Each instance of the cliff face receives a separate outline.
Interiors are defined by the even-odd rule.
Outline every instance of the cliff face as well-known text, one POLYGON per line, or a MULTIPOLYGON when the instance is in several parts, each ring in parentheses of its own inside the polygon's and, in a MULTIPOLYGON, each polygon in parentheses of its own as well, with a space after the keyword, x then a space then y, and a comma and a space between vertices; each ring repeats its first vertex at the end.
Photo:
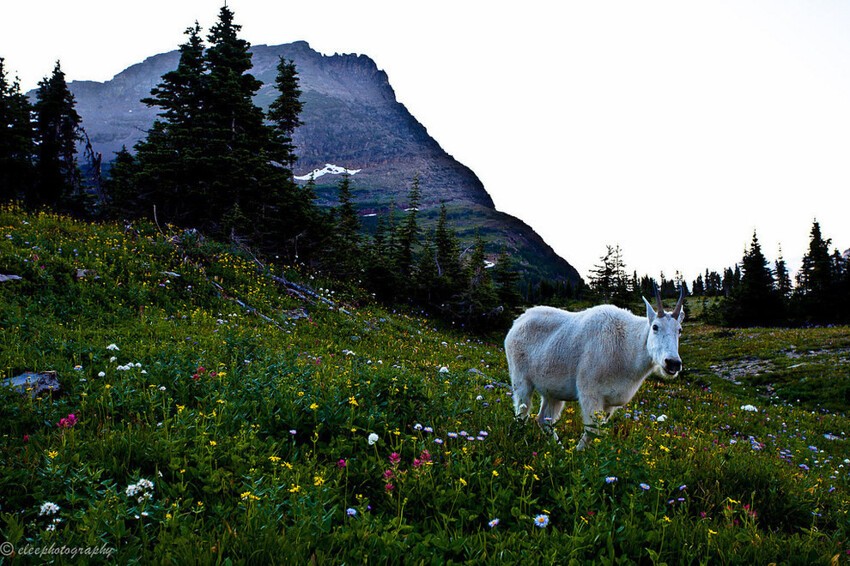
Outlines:
MULTIPOLYGON (((576 281, 580 276, 566 261, 556 255, 534 231, 518 220, 495 210, 492 199, 474 173, 445 152, 426 130, 397 99, 387 76, 369 57, 362 55, 323 55, 315 51, 305 41, 275 46, 254 45, 252 74, 265 84, 254 99, 259 106, 266 108, 276 95, 274 84, 279 57, 295 61, 305 104, 300 120, 304 123, 295 133, 298 158, 294 173, 303 175, 331 164, 359 172, 352 176, 352 188, 359 207, 373 211, 385 210, 393 203, 403 206, 413 177, 419 175, 422 192, 422 215, 426 222, 434 218, 441 202, 447 203, 462 234, 471 237, 477 228, 493 245, 493 252, 505 247, 529 276, 576 281)), ((75 81, 69 85, 77 100, 77 107, 95 150, 103 153, 105 163, 124 145, 130 150, 146 133, 157 114, 157 108, 149 108, 139 102, 160 80, 162 75, 176 67, 179 56, 175 51, 154 56, 123 71, 107 82, 75 81)), ((336 178, 331 174, 317 179, 320 205, 334 204, 336 178)))

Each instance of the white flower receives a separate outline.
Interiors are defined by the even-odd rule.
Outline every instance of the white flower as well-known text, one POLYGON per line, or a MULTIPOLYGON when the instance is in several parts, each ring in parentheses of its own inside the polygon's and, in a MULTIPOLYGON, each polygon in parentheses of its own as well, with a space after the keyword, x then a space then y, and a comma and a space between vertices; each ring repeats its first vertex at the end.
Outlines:
POLYGON ((119 351, 119 347, 116 344, 112 343, 105 348, 108 350, 115 351, 119 351))
POLYGON ((101 378, 106 376, 105 372, 102 371, 98 373, 98 377, 102 377, 101 378))
POLYGON ((374 445, 379 439, 378 435, 375 433, 370 433, 368 437, 368 444, 370 445, 374 445))
POLYGON ((663 422, 667 420, 667 416, 665 414, 661 414, 663 415, 658 416, 656 420, 658 422, 663 422))
POLYGON ((756 412, 759 410, 754 405, 748 404, 746 405, 742 405, 740 408, 741 410, 746 411, 752 412, 756 412))
POLYGON ((39 512, 39 516, 50 515, 58 513, 60 507, 54 503, 48 501, 42 504, 39 512))
POLYGON ((449 370, 446 366, 442 366, 439 370, 439 373, 448 373, 449 371, 449 370))

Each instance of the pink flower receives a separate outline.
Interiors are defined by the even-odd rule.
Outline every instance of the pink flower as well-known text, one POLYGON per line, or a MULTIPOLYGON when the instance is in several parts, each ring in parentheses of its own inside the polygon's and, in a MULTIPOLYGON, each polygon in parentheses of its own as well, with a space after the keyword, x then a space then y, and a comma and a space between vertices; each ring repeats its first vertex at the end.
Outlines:
POLYGON ((28 443, 30 439, 29 435, 25 434, 23 436, 23 441, 24 443, 28 443))
POLYGON ((387 480, 392 479, 390 478, 394 477, 394 473, 392 470, 388 469, 383 473, 383 476, 386 481, 387 480))
POLYGON ((396 452, 392 452, 389 458, 390 463, 394 466, 398 465, 401 459, 400 455, 396 452))
POLYGON ((338 467, 341 468, 345 468, 347 465, 347 463, 345 459, 339 459, 337 463, 338 467))
POLYGON ((388 494, 394 490, 394 485, 390 483, 388 483, 385 485, 385 489, 388 494))
POLYGON ((70 413, 67 417, 61 418, 57 424, 61 428, 70 428, 76 425, 78 421, 74 413, 70 413))

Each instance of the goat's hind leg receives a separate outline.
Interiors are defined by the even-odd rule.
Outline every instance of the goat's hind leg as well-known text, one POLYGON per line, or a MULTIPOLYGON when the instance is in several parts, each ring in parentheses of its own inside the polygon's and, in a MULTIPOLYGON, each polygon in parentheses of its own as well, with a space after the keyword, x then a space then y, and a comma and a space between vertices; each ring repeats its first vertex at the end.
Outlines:
POLYGON ((555 430, 555 425, 558 420, 565 405, 565 401, 561 400, 552 399, 542 395, 541 406, 537 419, 538 423, 542 430, 552 435, 555 440, 560 444, 559 438, 555 430))

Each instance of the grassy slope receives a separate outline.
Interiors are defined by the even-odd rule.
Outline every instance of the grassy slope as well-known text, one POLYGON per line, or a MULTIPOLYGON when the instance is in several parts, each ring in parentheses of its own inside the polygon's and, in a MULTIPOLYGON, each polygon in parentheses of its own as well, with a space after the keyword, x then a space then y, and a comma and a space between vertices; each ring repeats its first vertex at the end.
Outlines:
MULTIPOLYGON (((451 561, 568 563, 810 563, 847 562, 850 453, 846 417, 813 408, 821 400, 815 383, 847 379, 841 351, 850 341, 848 328, 795 331, 754 330, 729 332, 687 324, 681 352, 690 369, 677 382, 651 378, 595 444, 583 453, 566 452, 547 441, 537 427, 514 422, 501 346, 434 329, 429 321, 367 306, 340 310, 290 297, 248 259, 186 235, 168 239, 147 226, 127 233, 117 227, 0 211, 0 273, 21 275, 22 281, 0 283, 0 371, 6 377, 27 370, 57 370, 65 391, 61 396, 31 400, 9 391, 0 392, 0 543, 115 548, 117 563, 268 562, 361 562, 365 559, 435 563, 451 561), (759 372, 735 385, 715 375, 744 357, 772 359, 767 377, 759 372), (783 401, 798 394, 781 389, 803 381, 811 391, 792 407, 783 401), (822 352, 789 363, 788 345, 822 352), (71 412, 79 419, 71 429, 55 424, 71 412), (127 490, 142 478, 153 481, 154 489, 127 490), (38 513, 47 500, 60 506, 56 515, 38 513), (548 515, 548 527, 536 528, 534 517, 548 515), (95 271, 75 281, 77 268, 95 271), (239 300, 272 320, 247 312, 239 300), (743 404, 757 405, 758 413, 739 409, 743 404)), ((569 406, 558 428, 573 446, 579 432, 577 411, 569 406)), ((320 288, 326 285, 287 268, 287 276, 320 288)))

